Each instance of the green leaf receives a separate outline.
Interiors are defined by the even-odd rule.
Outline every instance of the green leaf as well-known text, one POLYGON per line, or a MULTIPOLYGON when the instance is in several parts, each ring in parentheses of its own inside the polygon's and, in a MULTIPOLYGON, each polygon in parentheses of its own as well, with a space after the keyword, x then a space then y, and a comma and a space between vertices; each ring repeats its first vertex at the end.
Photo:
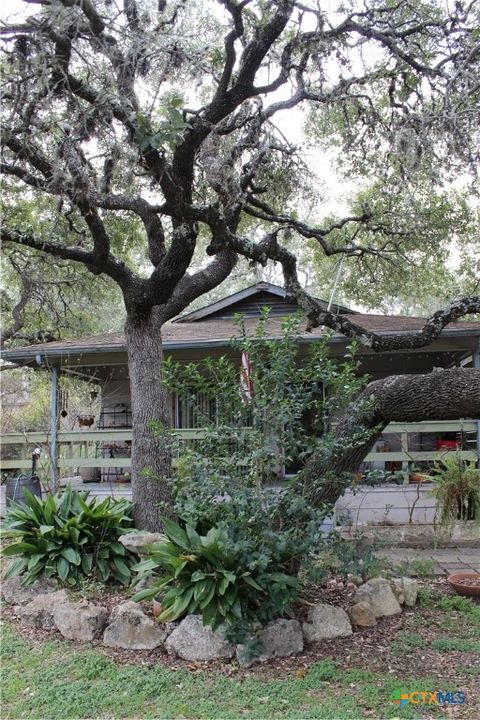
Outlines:
POLYGON ((48 534, 49 533, 55 530, 55 527, 52 525, 40 525, 39 530, 42 535, 48 534))
POLYGON ((202 618, 204 626, 209 626, 213 628, 217 627, 221 623, 223 619, 221 615, 217 612, 217 608, 213 605, 209 605, 204 608, 202 614, 202 618))
POLYGON ((175 522, 168 518, 161 518, 161 520, 165 533, 169 539, 185 550, 190 550, 190 544, 186 532, 175 522))
POLYGON ((91 553, 84 553, 83 555, 82 553, 81 564, 82 570, 87 577, 90 573, 91 573, 93 564, 93 554, 91 553))
POLYGON ((80 537, 80 531, 75 527, 69 527, 68 531, 71 539, 72 539, 75 544, 78 544, 80 537))
POLYGON ((80 553, 73 548, 68 547, 63 549, 62 549, 60 553, 62 557, 63 557, 70 563, 77 566, 81 564, 81 558, 80 553))
POLYGON ((8 567, 4 575, 3 574, 3 579, 6 580, 12 577, 16 576, 20 574, 27 568, 28 562, 26 558, 17 558, 9 563, 8 567))
POLYGON ((41 565, 43 560, 45 560, 46 556, 44 553, 38 553, 40 554, 35 554, 30 556, 28 562, 28 571, 30 572, 36 568, 37 566, 41 565))
POLYGON ((220 596, 223 596, 229 584, 235 582, 236 578, 233 573, 225 573, 221 579, 218 586, 218 592, 220 596))
POLYGON ((283 584, 289 586, 293 588, 298 588, 298 580, 295 576, 288 575, 281 573, 272 573, 268 575, 272 581, 283 584))
POLYGON ((114 557, 113 562, 119 572, 126 577, 129 578, 131 577, 131 572, 124 560, 118 557, 114 557))
POLYGON ((97 561, 97 566, 101 576, 102 580, 105 582, 108 580, 111 574, 110 568, 107 561, 105 559, 99 558, 97 561))
POLYGON ((248 574, 246 573, 242 575, 243 580, 249 585, 255 589, 265 594, 265 590, 248 574))
POLYGON ((114 542, 110 544, 110 546, 111 550, 116 554, 121 556, 125 556, 126 554, 126 549, 121 543, 117 542, 114 542))
POLYGON ((212 599, 215 594, 216 586, 215 582, 212 580, 208 580, 207 583, 208 583, 207 587, 203 596, 200 600, 199 605, 202 610, 209 605, 212 599))
POLYGON ((57 572, 61 580, 65 581, 69 574, 70 570, 70 565, 64 557, 59 557, 56 561, 56 566, 57 572))
POLYGON ((192 547, 195 552, 198 552, 202 547, 201 539, 199 535, 194 528, 187 524, 185 530, 186 528, 186 533, 192 547))
POLYGON ((16 555, 21 554, 29 554, 37 552, 37 546, 24 542, 20 542, 8 546, 2 550, 1 554, 7 557, 16 555))

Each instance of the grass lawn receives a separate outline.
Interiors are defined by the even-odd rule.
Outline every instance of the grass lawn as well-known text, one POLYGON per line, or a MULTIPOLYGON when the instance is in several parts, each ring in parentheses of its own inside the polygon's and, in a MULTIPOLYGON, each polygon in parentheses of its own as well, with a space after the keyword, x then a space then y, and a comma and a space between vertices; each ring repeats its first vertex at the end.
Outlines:
POLYGON ((377 651, 367 648, 359 633, 333 646, 327 642, 318 645, 314 654, 305 655, 302 666, 298 661, 240 671, 235 664, 201 669, 184 665, 150 664, 139 658, 137 663, 118 663, 102 649, 83 646, 56 638, 40 639, 21 634, 17 625, 7 620, 2 623, 2 720, 21 718, 59 720, 78 718, 118 719, 123 718, 269 718, 440 718, 449 716, 479 720, 480 714, 480 606, 461 598, 437 595, 423 591, 421 606, 402 618, 402 627, 378 645, 377 651), (408 693, 417 690, 466 692, 466 704, 453 706, 407 705, 401 708, 392 701, 396 690, 408 693))

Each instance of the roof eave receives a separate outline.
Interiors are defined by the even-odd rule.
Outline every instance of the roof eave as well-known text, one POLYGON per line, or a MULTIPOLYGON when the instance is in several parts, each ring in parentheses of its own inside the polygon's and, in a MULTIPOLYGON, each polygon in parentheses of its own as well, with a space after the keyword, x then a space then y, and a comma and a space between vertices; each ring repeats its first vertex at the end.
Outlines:
MULTIPOLYGON (((34 349, 26 351, 16 350, 7 350, 2 353, 2 359, 9 362, 28 362, 34 360, 39 356, 50 359, 61 359, 73 355, 93 355, 109 353, 126 353, 126 345, 97 345, 79 347, 34 349)), ((219 338, 210 340, 164 341, 162 346, 167 350, 204 349, 227 346, 231 338, 219 338)), ((476 329, 448 328, 442 331, 440 338, 451 337, 480 337, 480 327, 476 329)), ((409 335, 410 331, 387 332, 383 331, 376 334, 383 337, 409 335)), ((320 336, 308 334, 300 336, 301 342, 306 344, 318 340, 320 336)), ((343 335, 333 335, 328 342, 335 344, 350 341, 343 335)), ((272 336, 268 339, 279 339, 272 336)))

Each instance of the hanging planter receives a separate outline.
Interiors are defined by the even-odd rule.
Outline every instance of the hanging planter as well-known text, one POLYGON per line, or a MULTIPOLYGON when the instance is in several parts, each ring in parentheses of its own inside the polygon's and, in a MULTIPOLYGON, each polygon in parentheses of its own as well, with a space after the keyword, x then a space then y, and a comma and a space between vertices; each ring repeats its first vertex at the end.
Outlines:
POLYGON ((77 419, 79 426, 84 427, 90 427, 94 424, 95 420, 95 415, 93 414, 82 414, 78 416, 77 415, 77 419))

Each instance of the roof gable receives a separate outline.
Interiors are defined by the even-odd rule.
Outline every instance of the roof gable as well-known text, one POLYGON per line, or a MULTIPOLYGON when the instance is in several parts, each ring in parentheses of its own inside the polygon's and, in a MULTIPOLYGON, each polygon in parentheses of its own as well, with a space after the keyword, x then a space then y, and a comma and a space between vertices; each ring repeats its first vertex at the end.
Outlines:
MULTIPOLYGON (((295 312, 300 309, 297 303, 286 298, 286 294, 283 288, 267 282, 260 282, 237 292, 232 294, 218 301, 183 315, 172 322, 179 323, 191 323, 207 319, 230 319, 236 314, 240 314, 246 317, 259 317, 263 308, 270 307, 270 316, 285 316, 295 312)), ((331 308, 333 312, 343 314, 356 312, 344 306, 333 304, 331 308)), ((327 309, 328 304, 322 300, 318 300, 321 306, 327 309)))

